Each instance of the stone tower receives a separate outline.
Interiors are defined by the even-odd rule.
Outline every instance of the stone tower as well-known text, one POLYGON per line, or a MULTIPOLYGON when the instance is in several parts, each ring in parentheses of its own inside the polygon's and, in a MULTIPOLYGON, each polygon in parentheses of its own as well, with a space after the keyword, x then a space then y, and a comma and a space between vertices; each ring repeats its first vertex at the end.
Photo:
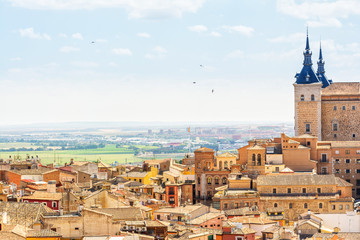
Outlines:
POLYGON ((304 134, 309 134, 317 137, 321 140, 321 93, 322 89, 330 85, 330 84, 325 75, 324 64, 320 47, 320 53, 317 73, 314 71, 311 57, 312 55, 309 44, 309 38, 307 33, 305 51, 303 52, 304 56, 303 66, 301 72, 295 75, 296 80, 294 84, 293 83, 294 89, 295 117, 295 135, 298 136, 304 134))

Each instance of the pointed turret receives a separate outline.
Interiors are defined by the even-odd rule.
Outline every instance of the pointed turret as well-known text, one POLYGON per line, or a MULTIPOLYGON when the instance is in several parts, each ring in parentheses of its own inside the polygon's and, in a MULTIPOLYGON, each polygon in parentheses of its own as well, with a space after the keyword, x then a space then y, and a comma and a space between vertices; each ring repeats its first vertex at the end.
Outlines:
POLYGON ((315 72, 312 66, 312 58, 311 60, 312 53, 310 49, 309 38, 308 33, 307 31, 306 41, 306 45, 304 53, 303 51, 304 56, 303 67, 300 73, 297 73, 295 76, 297 85, 298 84, 307 84, 316 83, 320 82, 320 81, 315 73, 315 72))
POLYGON ((325 61, 323 61, 322 51, 321 42, 320 43, 319 59, 317 63, 318 64, 317 75, 319 79, 323 84, 322 88, 325 88, 331 84, 331 80, 329 81, 326 76, 325 73, 325 69, 324 67, 325 61))

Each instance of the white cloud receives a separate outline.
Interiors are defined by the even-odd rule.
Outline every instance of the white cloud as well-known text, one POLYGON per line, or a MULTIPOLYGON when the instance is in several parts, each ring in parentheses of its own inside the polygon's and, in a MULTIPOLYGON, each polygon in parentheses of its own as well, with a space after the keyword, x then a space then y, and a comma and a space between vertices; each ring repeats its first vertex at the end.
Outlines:
POLYGON ((360 1, 356 0, 346 0, 324 1, 306 0, 296 4, 295 0, 277 0, 277 7, 278 11, 296 18, 307 20, 307 24, 312 27, 322 27, 324 26, 339 27, 343 26, 339 19, 347 18, 351 15, 360 15, 360 1))
POLYGON ((164 48, 160 46, 156 46, 156 47, 152 49, 151 53, 146 54, 145 57, 145 58, 150 59, 157 59, 164 58, 166 56, 167 52, 168 51, 164 48))
POLYGON ((108 65, 112 67, 116 67, 119 65, 117 63, 113 62, 109 62, 108 65))
POLYGON ((226 55, 226 58, 240 58, 244 56, 244 55, 243 51, 239 50, 236 50, 226 55))
POLYGON ((69 46, 64 46, 60 48, 59 51, 65 53, 75 52, 80 50, 80 49, 75 47, 69 46))
POLYGON ((113 49, 112 52, 117 55, 121 55, 132 56, 132 54, 131 50, 123 48, 115 48, 117 49, 113 49))
POLYGON ((145 32, 141 32, 143 33, 138 33, 137 36, 139 37, 146 38, 150 38, 151 37, 150 34, 149 34, 145 32))
POLYGON ((74 33, 73 35, 72 33, 72 38, 76 39, 83 40, 83 37, 81 33, 74 33))
POLYGON ((72 65, 76 67, 90 68, 94 67, 98 67, 100 65, 95 62, 85 61, 74 61, 76 62, 71 62, 71 66, 72 65))
POLYGON ((297 43, 303 41, 305 41, 306 35, 303 31, 303 33, 299 32, 300 33, 296 33, 285 36, 285 35, 274 38, 268 39, 268 41, 275 43, 286 43, 293 42, 297 43))
POLYGON ((20 57, 13 57, 15 58, 11 58, 10 61, 20 61, 23 59, 20 57))
POLYGON ((54 10, 75 10, 86 9, 88 10, 100 8, 124 8, 128 13, 129 18, 151 18, 180 17, 185 13, 195 13, 200 8, 201 8, 206 0, 105 0, 53 0, 49 1, 39 0, 6 0, 14 6, 31 9, 54 10))
POLYGON ((61 33, 60 32, 59 37, 66 38, 68 37, 67 34, 63 33, 61 33))
POLYGON ((202 25, 193 25, 195 26, 190 26, 187 28, 191 31, 198 32, 198 33, 202 32, 206 32, 208 30, 206 26, 202 25))
POLYGON ((251 36, 253 34, 254 30, 252 27, 250 27, 242 25, 237 25, 233 26, 222 26, 222 28, 231 33, 239 33, 246 36, 251 36))
POLYGON ((222 36, 221 33, 214 31, 212 33, 211 31, 211 36, 217 37, 221 37, 222 36))
POLYGON ((25 37, 27 37, 33 39, 40 39, 51 40, 50 36, 48 34, 44 33, 36 33, 32 27, 24 29, 19 29, 20 36, 25 37))

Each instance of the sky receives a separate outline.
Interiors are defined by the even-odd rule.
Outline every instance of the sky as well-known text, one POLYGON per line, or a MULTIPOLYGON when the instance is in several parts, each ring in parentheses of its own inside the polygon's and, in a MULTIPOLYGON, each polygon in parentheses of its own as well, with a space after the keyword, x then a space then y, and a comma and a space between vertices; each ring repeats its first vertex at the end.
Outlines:
POLYGON ((308 25, 312 58, 315 70, 321 41, 327 77, 335 82, 360 81, 360 1, 354 0, 314 1, 272 0, 88 0, 0 0, 0 27, 1 45, 0 72, 1 112, 0 125, 47 122, 108 121, 153 121, 176 122, 228 121, 251 122, 292 122, 294 118, 293 109, 293 86, 295 73, 301 70, 305 45, 306 29, 308 25))

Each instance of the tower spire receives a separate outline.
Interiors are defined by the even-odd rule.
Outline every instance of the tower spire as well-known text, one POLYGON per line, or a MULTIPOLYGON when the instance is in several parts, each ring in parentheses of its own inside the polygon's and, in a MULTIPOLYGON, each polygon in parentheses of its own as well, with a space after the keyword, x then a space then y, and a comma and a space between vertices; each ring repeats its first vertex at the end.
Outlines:
POLYGON ((303 54, 304 54, 304 60, 303 65, 310 65, 310 66, 312 65, 312 61, 311 58, 312 52, 310 50, 309 40, 308 33, 308 27, 307 29, 306 44, 305 50, 303 54))
POLYGON ((317 62, 318 66, 317 71, 317 75, 319 79, 323 84, 322 88, 323 87, 324 88, 330 85, 331 83, 332 82, 328 80, 325 74, 325 70, 324 66, 325 62, 323 59, 321 43, 321 39, 320 41, 320 47, 319 54, 319 58, 317 62))
POLYGON ((305 50, 310 51, 309 41, 308 32, 308 26, 307 29, 307 33, 306 42, 306 46, 305 50))

